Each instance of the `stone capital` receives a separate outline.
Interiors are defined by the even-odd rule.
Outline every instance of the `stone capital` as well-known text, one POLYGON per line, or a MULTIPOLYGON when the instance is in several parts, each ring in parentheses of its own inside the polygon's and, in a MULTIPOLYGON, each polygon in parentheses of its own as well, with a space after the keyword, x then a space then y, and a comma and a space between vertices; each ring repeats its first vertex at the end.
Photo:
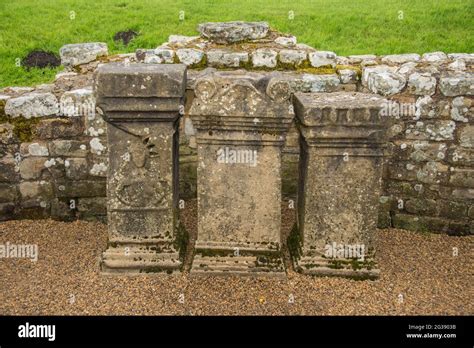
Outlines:
POLYGON ((234 72, 217 72, 198 79, 195 85, 195 98, 189 113, 198 132, 198 142, 211 142, 217 138, 225 138, 231 141, 244 142, 261 142, 282 144, 284 140, 284 135, 287 131, 294 116, 293 108, 291 102, 291 91, 289 83, 282 76, 275 74, 267 76, 256 73, 241 71, 234 72))
POLYGON ((144 122, 148 121, 159 122, 174 122, 179 116, 178 112, 185 92, 186 66, 181 64, 132 64, 126 65, 119 63, 109 63, 98 68, 95 85, 94 85, 97 101, 98 112, 105 114, 108 120, 112 122, 144 122))
POLYGON ((381 111, 387 101, 383 98, 373 94, 337 92, 335 93, 298 93, 294 94, 295 111, 297 115, 298 125, 307 146, 313 146, 323 148, 344 148, 345 150, 364 151, 368 154, 377 152, 383 147, 385 133, 389 116, 382 116, 381 111))

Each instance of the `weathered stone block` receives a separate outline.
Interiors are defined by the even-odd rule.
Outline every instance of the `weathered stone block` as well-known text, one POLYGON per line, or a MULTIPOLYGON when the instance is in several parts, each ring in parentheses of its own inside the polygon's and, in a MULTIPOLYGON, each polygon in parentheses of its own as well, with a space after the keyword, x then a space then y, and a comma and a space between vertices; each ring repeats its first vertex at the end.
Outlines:
POLYGON ((235 52, 223 50, 209 50, 207 53, 207 61, 210 66, 221 67, 239 67, 243 64, 247 63, 249 60, 249 56, 247 52, 235 52))
POLYGON ((196 254, 190 274, 225 274, 229 273, 246 275, 261 274, 279 276, 285 273, 280 253, 281 201, 281 149, 294 114, 290 102, 290 87, 287 81, 279 75, 274 75, 268 80, 261 74, 242 72, 220 72, 200 79, 196 82, 195 91, 196 96, 189 112, 197 131, 198 159, 198 234, 196 244, 196 254))
POLYGON ((59 105, 60 105, 60 111, 61 115, 71 117, 76 117, 80 116, 87 117, 94 117, 90 115, 95 114, 95 100, 93 94, 92 88, 83 88, 65 92, 61 97, 59 105))
POLYGON ((0 182, 16 182, 19 178, 19 172, 17 169, 17 163, 13 157, 11 156, 4 156, 4 157, 0 159, 0 182))
POLYGON ((107 215, 107 197, 94 197, 92 198, 79 198, 77 205, 77 210, 82 213, 88 213, 92 215, 107 215))
POLYGON ((149 64, 154 64, 173 63, 174 61, 175 53, 173 49, 163 47, 159 47, 153 50, 142 50, 140 49, 136 51, 136 56, 138 61, 142 62, 149 64))
POLYGON ((458 219, 460 220, 467 216, 468 208, 466 204, 458 202, 450 201, 439 200, 436 202, 439 207, 439 215, 442 217, 454 219, 458 219))
POLYGON ((42 181, 26 181, 19 184, 19 190, 21 195, 22 201, 34 200, 41 204, 42 202, 45 207, 49 203, 53 197, 53 191, 52 186, 50 182, 42 181))
POLYGON ((67 119, 63 118, 41 120, 35 128, 34 131, 35 135, 42 139, 73 138, 82 135, 84 130, 84 126, 83 119, 79 117, 67 119))
POLYGON ((374 93, 380 94, 384 96, 388 96, 393 95, 398 93, 405 87, 406 83, 406 79, 401 75, 393 72, 387 71, 383 71, 381 72, 373 72, 368 75, 367 85, 369 90, 374 93))
POLYGON ((415 140, 432 140, 437 141, 454 140, 454 133, 456 129, 456 124, 454 121, 438 120, 440 121, 421 122, 419 121, 414 124, 408 124, 405 131, 406 139, 415 140))
POLYGON ((455 169, 457 170, 451 172, 450 175, 449 182, 451 185, 459 187, 474 188, 474 170, 472 169, 455 169))
POLYGON ((55 115, 59 113, 59 105, 56 97, 51 93, 33 93, 14 98, 8 99, 5 105, 5 113, 10 116, 14 117, 18 117, 22 116, 27 119, 34 117, 42 117, 55 115))
POLYGON ((68 181, 62 180, 56 182, 56 196, 59 198, 68 198, 87 197, 106 196, 106 180, 80 180, 68 181))
POLYGON ((54 157, 58 156, 65 157, 86 157, 88 152, 87 146, 85 142, 74 140, 55 140, 50 142, 48 147, 50 154, 54 157))
POLYGON ((108 162, 107 158, 102 158, 104 159, 96 159, 94 160, 90 169, 89 172, 90 175, 100 177, 105 177, 107 176, 108 166, 108 162))
POLYGON ((278 37, 273 41, 277 44, 286 47, 291 47, 296 45, 297 41, 296 37, 295 36, 285 37, 281 36, 283 37, 278 37))
POLYGON ((418 216, 403 214, 395 214, 393 217, 393 223, 395 228, 398 228, 410 230, 427 233, 446 233, 452 235, 466 235, 470 234, 470 227, 468 223, 461 223, 446 219, 434 217, 418 216))
POLYGON ((456 121, 463 122, 469 122, 469 119, 474 119, 474 103, 471 99, 463 97, 457 97, 453 99, 451 105, 451 110, 450 114, 452 119, 456 121))
POLYGON ((200 50, 194 49, 179 49, 175 52, 179 60, 179 62, 188 66, 192 66, 200 63, 202 60, 204 56, 204 52, 200 50))
POLYGON ((58 198, 54 198, 51 202, 51 217, 58 220, 65 221, 72 221, 75 217, 75 209, 71 208, 74 206, 70 199, 58 198))
POLYGON ((459 134, 459 142, 460 146, 467 148, 474 148, 474 125, 466 125, 466 126, 462 128, 459 134))
POLYGON ((14 185, 9 184, 5 183, 0 183, 0 203, 2 203, 15 202, 17 198, 18 195, 16 186, 14 185))
POLYGON ((233 22, 211 22, 199 24, 198 29, 200 33, 201 37, 208 39, 211 41, 221 44, 228 44, 243 41, 260 39, 266 37, 269 30, 269 25, 265 22, 247 22, 235 21, 233 22))
POLYGON ((109 247, 102 257, 102 269, 107 272, 131 272, 157 271, 174 272, 182 267, 182 255, 185 249, 182 227, 179 223, 177 212, 178 188, 178 121, 186 84, 186 66, 179 64, 154 65, 140 64, 131 65, 107 64, 99 68, 95 84, 95 90, 98 109, 108 121, 107 129, 108 165, 107 188, 109 236, 109 247))
POLYGON ((298 226, 293 232, 288 241, 295 268, 300 272, 317 275, 335 275, 367 278, 377 278, 379 273, 374 262, 373 237, 377 224, 379 199, 381 192, 381 180, 387 118, 381 116, 380 112, 385 101, 383 98, 368 94, 339 92, 328 94, 295 94, 295 111, 299 121, 298 125, 303 138, 300 149, 300 182, 298 194, 298 226), (357 257, 350 253, 336 254, 328 251, 334 251, 335 246, 342 247, 343 251, 350 251, 357 247, 357 257))
POLYGON ((341 82, 344 84, 354 83, 357 82, 358 77, 356 71, 355 71, 351 69, 340 69, 342 70, 338 70, 338 72, 341 82))
POLYGON ((68 158, 65 160, 66 176, 70 179, 76 180, 87 179, 89 173, 87 160, 84 158, 68 158))
POLYGON ((466 167, 473 166, 474 168, 474 148, 470 149, 466 148, 462 148, 458 146, 452 146, 448 148, 448 152, 446 158, 447 162, 452 165, 463 166, 468 166, 466 167))
POLYGON ((21 156, 27 157, 30 156, 41 156, 45 157, 49 155, 49 151, 46 142, 36 142, 32 143, 22 143, 20 146, 20 152, 21 156))
POLYGON ((367 54, 365 55, 352 55, 348 56, 349 62, 351 64, 359 64, 363 62, 364 61, 372 61, 376 59, 378 57, 372 54, 367 54))
POLYGON ((174 45, 181 46, 185 46, 199 39, 201 37, 199 36, 192 36, 174 35, 170 35, 168 38, 168 43, 174 45))
POLYGON ((424 62, 441 63, 445 62, 448 58, 446 54, 443 52, 432 52, 428 53, 424 53, 422 56, 422 61, 424 62))
POLYGON ((95 43, 90 43, 70 44, 62 46, 60 49, 61 64, 67 67, 75 66, 87 63, 93 61, 99 57, 108 55, 108 49, 106 43, 94 42, 95 43))
POLYGON ((22 160, 19 165, 19 171, 22 179, 28 180, 41 178, 42 173, 47 169, 47 158, 37 157, 27 157, 22 160))
POLYGON ((8 123, 3 123, 1 124, 0 125, 0 144, 4 145, 17 143, 16 142, 18 141, 18 137, 16 135, 14 131, 14 127, 12 124, 8 123))
POLYGON ((326 51, 319 51, 315 52, 310 52, 309 55, 309 60, 311 64, 311 66, 316 67, 321 67, 328 66, 335 67, 336 65, 336 55, 334 52, 326 51))
POLYGON ((448 65, 448 69, 453 70, 456 72, 462 72, 466 70, 466 63, 464 60, 460 59, 456 59, 456 60, 448 65))
POLYGON ((279 51, 279 59, 281 63, 286 64, 293 65, 297 67, 303 63, 307 58, 307 52, 303 50, 298 50, 284 49, 279 51))
POLYGON ((405 202, 405 210, 410 213, 420 215, 429 215, 433 216, 437 215, 438 211, 438 205, 435 200, 425 199, 410 199, 405 202))
POLYGON ((391 64, 403 64, 409 62, 415 62, 420 60, 420 55, 416 54, 397 54, 393 55, 388 55, 383 57, 382 59, 382 63, 391 64))
POLYGON ((301 75, 292 75, 288 81, 290 85, 293 92, 331 92, 336 91, 340 84, 339 78, 337 74, 325 74, 321 75, 311 74, 305 74, 301 75))
POLYGON ((431 74, 425 73, 414 73, 409 76, 408 83, 408 90, 412 93, 418 95, 433 95, 436 90, 436 79, 431 74))
POLYGON ((255 67, 265 67, 272 68, 276 66, 277 62, 277 57, 278 53, 275 51, 271 49, 259 49, 252 52, 252 65, 255 67))
POLYGON ((469 73, 458 73, 446 74, 441 76, 439 85, 442 93, 446 96, 472 95, 474 95, 474 73, 469 73))

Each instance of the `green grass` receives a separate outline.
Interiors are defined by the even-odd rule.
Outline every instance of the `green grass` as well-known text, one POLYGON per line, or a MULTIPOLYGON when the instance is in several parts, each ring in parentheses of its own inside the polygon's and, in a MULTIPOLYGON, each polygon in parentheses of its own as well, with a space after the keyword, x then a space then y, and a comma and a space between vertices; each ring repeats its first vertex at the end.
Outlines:
POLYGON ((17 85, 30 85, 50 81, 58 70, 40 69, 26 70, 15 65, 16 59, 22 58, 32 49, 42 49, 57 52, 63 44, 97 41, 108 42, 110 53, 125 52, 134 52, 136 48, 152 48, 167 40, 169 34, 197 35, 195 29, 198 23, 208 21, 244 20, 249 21, 268 21, 273 28, 296 35, 300 42, 309 44, 318 49, 334 51, 340 55, 372 53, 377 54, 389 54, 414 52, 421 53, 439 50, 447 52, 474 52, 474 0, 290 0, 233 0, 229 1, 193 0, 0 0, 0 86, 17 85), (114 43, 112 37, 118 30, 133 29, 141 33, 127 48, 114 43), (179 20, 180 10, 186 11, 184 21, 179 20), (294 11, 294 20, 288 19, 289 11, 294 11), (71 11, 75 12, 75 19, 70 19, 71 11), (399 18, 402 10, 404 19, 399 18))

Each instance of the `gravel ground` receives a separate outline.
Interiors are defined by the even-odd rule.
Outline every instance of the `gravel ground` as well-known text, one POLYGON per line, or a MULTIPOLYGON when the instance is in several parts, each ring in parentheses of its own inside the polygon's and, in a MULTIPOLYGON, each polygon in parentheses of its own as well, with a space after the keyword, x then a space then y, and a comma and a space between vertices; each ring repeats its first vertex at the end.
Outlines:
MULTIPOLYGON (((79 221, 68 223, 46 220, 0 222, 0 244, 39 244, 39 259, 36 263, 25 259, 0 259, 0 315, 7 315, 209 315, 403 315, 407 314, 474 315, 472 260, 473 236, 458 237, 436 234, 423 234, 394 229, 378 230, 376 238, 377 257, 382 277, 376 281, 358 281, 336 278, 312 278, 289 271, 287 280, 264 278, 215 277, 209 276, 190 278, 187 273, 171 276, 164 274, 125 276, 103 276, 98 269, 100 253, 106 248, 107 228, 104 224, 79 221), (453 248, 458 248, 458 256, 453 256, 453 248)), ((194 240, 196 215, 195 200, 187 203, 181 216, 194 240)), ((288 233, 293 222, 293 211, 283 207, 284 234, 288 233)))

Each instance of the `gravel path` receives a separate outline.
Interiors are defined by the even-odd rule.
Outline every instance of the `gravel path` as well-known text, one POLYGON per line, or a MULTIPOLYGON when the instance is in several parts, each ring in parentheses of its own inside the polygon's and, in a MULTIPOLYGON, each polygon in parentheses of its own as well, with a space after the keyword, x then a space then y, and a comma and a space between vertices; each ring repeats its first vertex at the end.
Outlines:
MULTIPOLYGON (((474 315, 473 293, 472 255, 474 236, 458 237, 436 234, 422 234, 395 229, 379 230, 376 237, 377 258, 381 271, 381 278, 376 281, 358 281, 336 278, 313 278, 297 274, 290 270, 286 281, 264 278, 212 277, 189 278, 187 274, 172 276, 163 274, 127 276, 105 276, 98 273, 99 255, 106 248, 107 228, 104 224, 79 221, 68 223, 45 220, 27 221, 0 222, 0 244, 39 244, 39 259, 36 263, 25 259, 0 259, 0 315, 71 315, 75 314, 116 315, 354 315, 454 314, 474 315), (458 248, 458 256, 453 256, 453 248, 458 248)), ((195 200, 187 203, 181 216, 194 239, 196 215, 195 200)), ((293 211, 283 207, 284 234, 288 233, 293 221, 293 211)))

